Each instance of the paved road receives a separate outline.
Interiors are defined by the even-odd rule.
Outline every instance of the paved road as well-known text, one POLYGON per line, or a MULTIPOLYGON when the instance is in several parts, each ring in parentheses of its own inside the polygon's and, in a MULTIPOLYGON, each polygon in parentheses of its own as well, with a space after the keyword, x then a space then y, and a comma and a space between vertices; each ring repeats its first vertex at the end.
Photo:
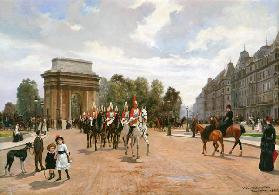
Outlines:
MULTIPOLYGON (((258 170, 259 154, 259 148, 244 145, 243 157, 237 157, 238 151, 237 149, 233 155, 227 155, 223 158, 216 156, 214 157, 201 155, 202 144, 199 138, 174 137, 176 136, 167 137, 163 132, 150 131, 150 156, 145 155, 146 146, 141 144, 141 160, 137 162, 128 157, 124 157, 124 152, 122 147, 118 150, 106 149, 95 152, 93 149, 86 149, 85 136, 75 129, 72 130, 58 131, 51 131, 49 135, 45 140, 45 145, 51 142, 58 133, 64 136, 66 143, 72 154, 73 158, 73 162, 70 170, 71 180, 65 180, 65 174, 62 175, 63 179, 62 182, 46 181, 43 172, 38 173, 34 173, 33 156, 29 156, 26 163, 27 174, 20 176, 19 165, 19 161, 15 160, 12 171, 15 175, 11 177, 0 176, 0 193, 3 194, 75 194, 226 194, 258 194, 251 191, 267 190, 269 194, 279 194, 279 170, 272 173, 263 173, 258 170)), ((0 151, 0 158, 1 174, 3 174, 4 159, 7 151, 0 151)), ((232 146, 231 142, 225 142, 225 152, 227 153, 232 146)), ((208 153, 212 152, 211 143, 208 146, 208 153)))

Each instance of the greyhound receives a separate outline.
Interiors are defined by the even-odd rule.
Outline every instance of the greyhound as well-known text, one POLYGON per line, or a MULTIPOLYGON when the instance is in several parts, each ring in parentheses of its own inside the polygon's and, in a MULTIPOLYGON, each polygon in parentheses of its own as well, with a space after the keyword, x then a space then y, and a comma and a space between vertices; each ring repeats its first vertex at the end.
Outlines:
POLYGON ((24 166, 24 162, 27 157, 27 151, 28 149, 30 153, 30 148, 32 148, 32 143, 30 142, 28 143, 26 143, 26 145, 23 149, 17 150, 10 150, 7 154, 7 162, 5 168, 5 175, 7 175, 7 170, 9 173, 9 175, 11 175, 10 170, 14 160, 14 157, 18 157, 20 160, 21 170, 23 174, 26 173, 25 167, 24 166))

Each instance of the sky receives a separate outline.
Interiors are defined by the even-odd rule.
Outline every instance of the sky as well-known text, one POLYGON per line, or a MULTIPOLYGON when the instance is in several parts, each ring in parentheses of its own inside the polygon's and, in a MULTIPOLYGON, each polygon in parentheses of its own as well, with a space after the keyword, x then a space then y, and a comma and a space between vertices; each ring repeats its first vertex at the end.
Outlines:
POLYGON ((4 108, 5 103, 9 101, 16 103, 16 90, 22 79, 28 78, 37 81, 41 97, 43 97, 43 80, 40 75, 51 67, 51 58, 60 57, 75 58, 93 61, 93 71, 100 76, 108 78, 117 73, 133 79, 139 76, 146 77, 150 83, 154 78, 162 81, 165 87, 171 86, 180 91, 184 105, 192 105, 209 77, 215 77, 231 61, 236 64, 244 45, 251 56, 267 41, 270 45, 275 38, 279 28, 279 0, 150 0, 54 0, 0 0, 0 111, 4 108))

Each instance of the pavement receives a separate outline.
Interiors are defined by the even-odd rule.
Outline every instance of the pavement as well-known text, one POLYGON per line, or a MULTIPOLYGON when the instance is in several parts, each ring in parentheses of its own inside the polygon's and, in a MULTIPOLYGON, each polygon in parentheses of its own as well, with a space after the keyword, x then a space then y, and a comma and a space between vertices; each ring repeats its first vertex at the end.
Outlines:
MULTIPOLYGON (((242 194, 246 195, 270 194, 274 195, 279 193, 279 160, 275 161, 275 171, 268 173, 259 171, 258 167, 260 151, 259 147, 252 147, 246 144, 243 148, 243 156, 239 158, 239 148, 236 148, 232 155, 227 154, 233 143, 225 140, 225 157, 220 157, 218 152, 215 156, 211 155, 213 148, 212 144, 208 144, 208 155, 205 156, 201 154, 202 148, 201 138, 193 138, 174 136, 166 136, 166 132, 158 132, 151 129, 149 131, 150 154, 146 156, 146 144, 141 139, 140 146, 140 159, 136 160, 131 157, 131 152, 130 148, 126 157, 124 153, 123 143, 120 143, 118 149, 114 150, 107 145, 102 149, 98 145, 98 152, 91 148, 86 148, 86 135, 75 129, 63 131, 50 131, 44 141, 45 146, 54 142, 55 136, 59 134, 64 137, 65 143, 71 153, 73 161, 69 170, 71 179, 67 181, 65 172, 62 172, 62 180, 56 183, 57 173, 55 179, 49 181, 45 179, 44 172, 34 172, 34 156, 28 154, 25 164, 27 174, 20 174, 20 164, 18 159, 15 160, 11 170, 13 174, 12 176, 2 176, 7 150, 0 151, 0 194, 13 194, 17 195, 34 194, 44 195, 53 194, 79 194, 83 195, 100 194, 126 194, 130 195, 139 194, 195 194, 199 195, 224 194, 242 194)), ((44 149, 43 158, 45 158, 47 152, 44 149)))
MULTIPOLYGON (((261 138, 260 137, 244 136, 242 135, 240 139, 242 144, 250 145, 251 146, 260 147, 261 138)), ((185 132, 185 130, 172 130, 172 136, 178 137, 182 137, 191 138, 192 136, 192 132, 185 132)), ((235 142, 235 139, 233 138, 224 138, 225 141, 234 142, 235 142)), ((276 151, 277 150, 279 150, 279 146, 277 143, 275 146, 276 151)), ((200 135, 198 134, 197 133, 196 137, 200 138, 200 135)), ((246 133, 256 133, 251 131, 246 133)))
MULTIPOLYGON (((36 133, 35 132, 31 132, 29 136, 24 138, 22 141, 16 142, 9 141, 7 142, 0 142, 0 151, 2 150, 6 150, 21 146, 22 146, 29 142, 33 143, 36 136, 36 133)), ((48 136, 46 135, 45 135, 40 136, 44 139, 48 136)))

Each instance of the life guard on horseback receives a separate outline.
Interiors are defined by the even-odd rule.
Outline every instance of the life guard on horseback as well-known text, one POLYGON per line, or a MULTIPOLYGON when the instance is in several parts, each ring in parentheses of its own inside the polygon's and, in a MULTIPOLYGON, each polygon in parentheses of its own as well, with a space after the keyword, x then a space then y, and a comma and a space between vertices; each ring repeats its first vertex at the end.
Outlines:
POLYGON ((136 126, 137 127, 139 124, 139 120, 138 122, 139 117, 141 114, 141 112, 139 108, 138 109, 138 104, 136 100, 136 96, 134 96, 133 99, 133 107, 131 108, 130 115, 129 123, 130 127, 129 132, 127 136, 128 137, 130 136, 136 126))
POLYGON ((106 117, 107 117, 106 120, 107 122, 107 126, 111 125, 115 117, 115 112, 113 110, 113 105, 111 101, 110 104, 108 108, 108 111, 106 117))
POLYGON ((129 120, 129 114, 130 114, 128 109, 128 105, 126 101, 124 105, 124 110, 123 110, 121 118, 121 123, 123 127, 125 122, 126 124, 129 120))

